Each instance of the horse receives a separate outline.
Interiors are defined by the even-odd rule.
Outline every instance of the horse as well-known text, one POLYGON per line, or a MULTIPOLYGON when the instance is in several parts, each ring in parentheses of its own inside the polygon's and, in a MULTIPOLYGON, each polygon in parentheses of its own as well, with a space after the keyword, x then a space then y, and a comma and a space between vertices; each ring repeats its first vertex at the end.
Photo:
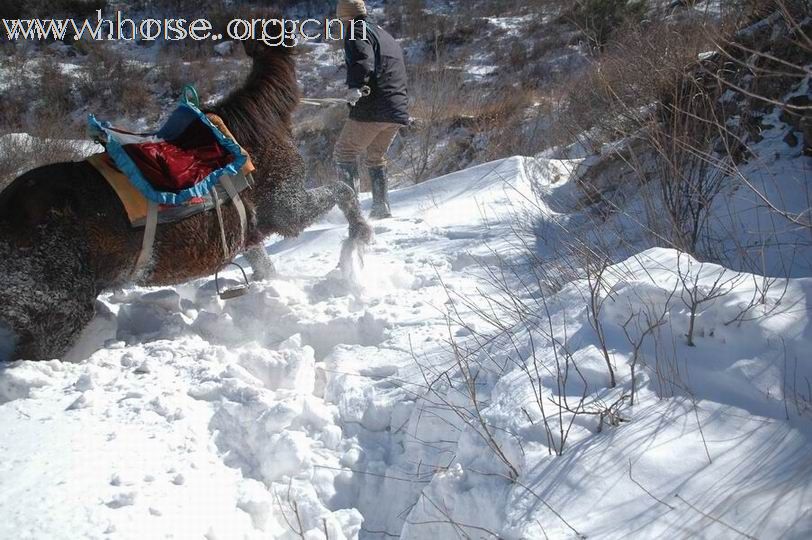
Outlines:
POLYGON ((203 212, 178 222, 158 226, 152 260, 136 275, 132 274, 141 250, 143 231, 131 227, 119 198, 101 174, 87 162, 63 162, 43 166, 22 174, 0 193, 0 341, 11 342, 4 353, 0 342, 0 359, 54 360, 65 354, 94 315, 96 297, 103 292, 129 285, 168 286, 211 275, 243 251, 258 273, 268 272, 262 242, 273 233, 292 238, 338 204, 349 224, 349 239, 359 243, 368 243, 373 232, 362 215, 356 192, 344 183, 335 181, 311 190, 305 187, 305 165, 293 139, 291 116, 300 98, 295 72, 295 51, 287 43, 271 44, 259 40, 242 42, 253 66, 242 85, 207 111, 219 116, 240 145, 249 153, 255 167, 253 186, 241 193, 248 219, 246 233, 242 234, 239 214, 232 201, 222 205, 222 226, 226 236, 227 251, 221 240, 221 226, 214 211, 203 212))

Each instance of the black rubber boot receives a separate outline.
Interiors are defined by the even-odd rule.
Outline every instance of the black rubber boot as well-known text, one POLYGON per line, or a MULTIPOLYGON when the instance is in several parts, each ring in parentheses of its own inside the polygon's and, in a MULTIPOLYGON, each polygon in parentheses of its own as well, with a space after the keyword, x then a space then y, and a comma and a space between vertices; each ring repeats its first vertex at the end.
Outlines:
POLYGON ((391 212, 388 197, 388 183, 384 166, 378 167, 370 167, 369 172, 371 183, 373 199, 373 203, 369 218, 376 219, 383 219, 391 217, 391 212))
POLYGON ((346 162, 340 162, 336 164, 340 180, 352 188, 356 194, 360 194, 360 178, 358 170, 358 166, 356 163, 346 162))

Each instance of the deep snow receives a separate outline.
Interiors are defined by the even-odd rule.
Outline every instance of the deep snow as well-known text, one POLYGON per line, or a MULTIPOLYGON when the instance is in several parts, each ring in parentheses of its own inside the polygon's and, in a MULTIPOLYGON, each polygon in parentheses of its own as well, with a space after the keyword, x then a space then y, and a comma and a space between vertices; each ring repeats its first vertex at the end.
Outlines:
POLYGON ((779 280, 760 303, 746 310, 762 281, 659 248, 641 252, 607 270, 607 299, 602 316, 619 386, 610 390, 606 367, 585 310, 584 281, 573 281, 543 300, 517 286, 516 297, 537 308, 520 324, 510 306, 486 303, 506 296, 486 275, 514 258, 531 235, 514 227, 526 210, 544 214, 543 223, 568 218, 572 162, 512 157, 391 193, 394 219, 375 223, 376 242, 368 248, 354 283, 335 267, 347 228, 337 210, 295 240, 273 241, 267 246, 281 274, 276 279, 254 284, 249 295, 224 303, 216 298, 211 278, 172 289, 130 289, 101 297, 98 315, 66 362, 21 362, 0 366, 0 538, 340 538, 401 536, 405 538, 538 538, 707 537, 808 538, 812 533, 812 472, 809 307, 812 279, 779 280), (592 411, 630 390, 632 348, 621 327, 637 340, 647 315, 664 318, 656 337, 644 340, 637 364, 636 404, 621 408, 619 425, 598 427, 597 415, 576 415, 561 457, 549 453, 560 441, 558 422, 568 425, 573 415, 554 406, 564 394, 574 406, 585 392, 592 411), (471 419, 470 388, 465 388, 451 343, 470 351, 483 427, 471 419), (720 282, 726 294, 700 305, 693 348, 685 341, 690 313, 684 301, 693 290, 702 299, 720 282), (496 336, 476 311, 484 308, 515 331, 496 336), (582 375, 563 382, 553 366, 565 355, 582 375), (484 435, 488 433, 519 475, 515 482, 484 435), (543 403, 554 428, 546 432, 538 403, 543 403))

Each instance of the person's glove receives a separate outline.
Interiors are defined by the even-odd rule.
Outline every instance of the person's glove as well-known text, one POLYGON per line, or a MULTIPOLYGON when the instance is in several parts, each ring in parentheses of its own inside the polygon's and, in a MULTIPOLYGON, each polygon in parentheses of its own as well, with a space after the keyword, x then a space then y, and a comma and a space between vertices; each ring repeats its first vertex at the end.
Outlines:
POLYGON ((345 98, 347 102, 350 106, 355 106, 356 104, 364 95, 361 89, 354 88, 348 90, 345 98))

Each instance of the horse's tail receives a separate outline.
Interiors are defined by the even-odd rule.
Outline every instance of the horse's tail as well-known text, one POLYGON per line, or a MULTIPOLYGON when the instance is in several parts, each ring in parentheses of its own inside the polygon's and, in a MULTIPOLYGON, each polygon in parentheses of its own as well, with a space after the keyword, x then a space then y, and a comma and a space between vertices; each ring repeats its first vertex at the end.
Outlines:
POLYGON ((16 359, 15 353, 21 330, 27 326, 27 317, 24 311, 20 311, 14 300, 18 288, 17 283, 24 282, 15 266, 21 263, 10 239, 9 228, 0 221, 0 362, 16 359))
POLYGON ((10 203, 19 190, 23 182, 20 181, 20 177, 18 177, 2 188, 0 188, 0 222, 9 222, 12 218, 12 210, 10 203))
POLYGON ((0 222, 0 361, 19 358, 38 360, 59 358, 72 344, 79 332, 93 316, 96 291, 92 273, 88 271, 86 253, 76 241, 81 237, 80 225, 63 220, 55 219, 40 226, 25 238, 25 248, 18 245, 18 230, 9 224, 0 222))

